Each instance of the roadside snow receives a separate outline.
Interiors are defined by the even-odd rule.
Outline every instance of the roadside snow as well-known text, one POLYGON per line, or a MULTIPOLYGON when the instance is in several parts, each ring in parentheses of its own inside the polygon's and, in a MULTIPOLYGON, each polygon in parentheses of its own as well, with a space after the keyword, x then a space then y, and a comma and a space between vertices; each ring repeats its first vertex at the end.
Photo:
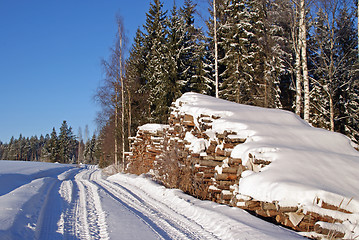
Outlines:
POLYGON ((116 174, 106 179, 111 182, 118 183, 127 188, 137 195, 142 196, 150 203, 153 202, 163 204, 162 211, 174 212, 171 214, 178 214, 199 225, 201 230, 202 229, 214 235, 209 238, 218 239, 278 239, 304 239, 294 232, 269 223, 257 218, 238 208, 226 206, 209 201, 203 201, 188 195, 177 189, 168 189, 152 181, 144 175, 139 176, 127 174, 116 174))
POLYGON ((94 166, 83 165, 79 168, 69 165, 28 162, 0 161, 0 184, 3 194, 0 195, 0 239, 92 239, 222 239, 303 239, 293 232, 260 220, 237 208, 232 208, 207 201, 201 201, 185 194, 178 190, 167 189, 142 176, 118 174, 106 179, 102 177, 101 170, 94 166), (9 179, 14 180, 14 174, 26 177, 20 177, 22 184, 9 190, 9 179))

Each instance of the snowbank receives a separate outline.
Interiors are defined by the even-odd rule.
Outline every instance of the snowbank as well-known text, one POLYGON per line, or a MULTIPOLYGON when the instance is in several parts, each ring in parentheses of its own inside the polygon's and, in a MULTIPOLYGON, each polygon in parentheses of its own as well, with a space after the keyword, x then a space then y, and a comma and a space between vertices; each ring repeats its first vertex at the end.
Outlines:
POLYGON ((164 204, 178 214, 194 221, 207 231, 212 233, 217 239, 274 239, 303 239, 295 233, 264 221, 255 217, 240 209, 218 204, 208 201, 201 201, 190 196, 177 189, 168 189, 150 180, 144 175, 140 176, 120 173, 107 178, 108 181, 117 182, 132 191, 142 190, 142 193, 135 192, 132 194, 143 195, 147 195, 152 199, 159 203, 164 204))

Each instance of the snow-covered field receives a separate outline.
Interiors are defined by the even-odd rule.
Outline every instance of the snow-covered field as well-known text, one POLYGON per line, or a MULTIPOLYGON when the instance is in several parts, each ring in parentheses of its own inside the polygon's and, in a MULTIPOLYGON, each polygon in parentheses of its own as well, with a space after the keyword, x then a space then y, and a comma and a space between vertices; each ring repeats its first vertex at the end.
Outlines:
POLYGON ((233 208, 206 201, 201 201, 174 189, 167 189, 142 176, 119 174, 107 178, 102 176, 101 171, 94 166, 83 166, 79 167, 58 164, 14 161, 0 161, 0 239, 147 239, 287 239, 303 239, 293 232, 260 220, 237 208, 233 208))

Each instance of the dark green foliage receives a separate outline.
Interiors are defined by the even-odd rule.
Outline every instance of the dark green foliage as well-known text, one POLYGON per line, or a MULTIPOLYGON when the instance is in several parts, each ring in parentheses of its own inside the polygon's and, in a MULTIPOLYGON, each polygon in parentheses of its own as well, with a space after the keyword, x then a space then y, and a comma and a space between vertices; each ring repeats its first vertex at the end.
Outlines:
MULTIPOLYGON (((196 1, 186 0, 181 8, 174 5, 169 13, 163 10, 163 1, 152 0, 143 27, 138 29, 126 63, 125 74, 126 102, 124 109, 118 109, 127 113, 125 123, 130 130, 125 136, 134 135, 138 126, 147 123, 167 123, 171 103, 184 93, 190 91, 214 96, 214 42, 213 15, 211 4, 209 8, 211 16, 207 23, 208 30, 207 35, 195 25, 196 1)), ((218 44, 220 97, 235 102, 265 107, 293 110, 296 94, 296 69, 295 62, 298 46, 298 19, 295 2, 287 0, 216 0, 217 34, 218 44)), ((328 116, 330 95, 335 104, 335 125, 334 130, 346 134, 354 141, 358 141, 359 133, 358 122, 359 93, 356 28, 354 25, 355 17, 342 1, 329 0, 331 1, 314 1, 315 4, 307 6, 308 58, 310 81, 310 121, 314 126, 329 128, 330 122, 328 116), (339 11, 329 19, 335 22, 333 30, 325 26, 328 22, 320 12, 315 13, 323 3, 328 7, 338 6, 339 11), (333 72, 328 66, 332 64, 335 68, 333 72), (329 43, 334 38, 333 45, 329 43)), ((113 134, 118 132, 113 125, 113 115, 109 114, 107 121, 102 125, 100 141, 101 155, 100 159, 103 166, 110 164, 114 154, 114 139, 113 134)), ((300 75, 304 69, 299 69, 300 75)))
MULTIPOLYGON (((59 136, 54 127, 50 135, 46 133, 45 137, 41 134, 40 138, 33 136, 29 138, 25 138, 21 134, 17 140, 13 136, 9 143, 4 144, 0 142, 0 160, 41 161, 67 163, 76 163, 78 158, 78 147, 79 143, 73 134, 70 126, 69 128, 65 120, 60 129, 59 136)), ((86 155, 85 162, 92 164, 96 164, 99 158, 98 143, 96 136, 94 134, 93 138, 86 143, 86 146, 90 146, 95 145, 94 149, 90 155, 86 155)))

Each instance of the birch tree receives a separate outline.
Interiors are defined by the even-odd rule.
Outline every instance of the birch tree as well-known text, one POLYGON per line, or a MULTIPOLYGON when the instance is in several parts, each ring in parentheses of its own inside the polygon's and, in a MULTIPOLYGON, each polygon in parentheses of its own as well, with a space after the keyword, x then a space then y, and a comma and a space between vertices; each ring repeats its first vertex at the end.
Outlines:
POLYGON ((306 15, 308 6, 308 2, 305 0, 299 0, 294 2, 293 6, 295 10, 297 20, 293 21, 298 25, 294 25, 292 34, 293 42, 293 47, 295 54, 296 62, 295 60, 296 84, 296 114, 300 116, 302 111, 303 98, 302 97, 304 93, 304 120, 309 122, 310 104, 310 90, 308 69, 307 58, 307 26, 306 15))

